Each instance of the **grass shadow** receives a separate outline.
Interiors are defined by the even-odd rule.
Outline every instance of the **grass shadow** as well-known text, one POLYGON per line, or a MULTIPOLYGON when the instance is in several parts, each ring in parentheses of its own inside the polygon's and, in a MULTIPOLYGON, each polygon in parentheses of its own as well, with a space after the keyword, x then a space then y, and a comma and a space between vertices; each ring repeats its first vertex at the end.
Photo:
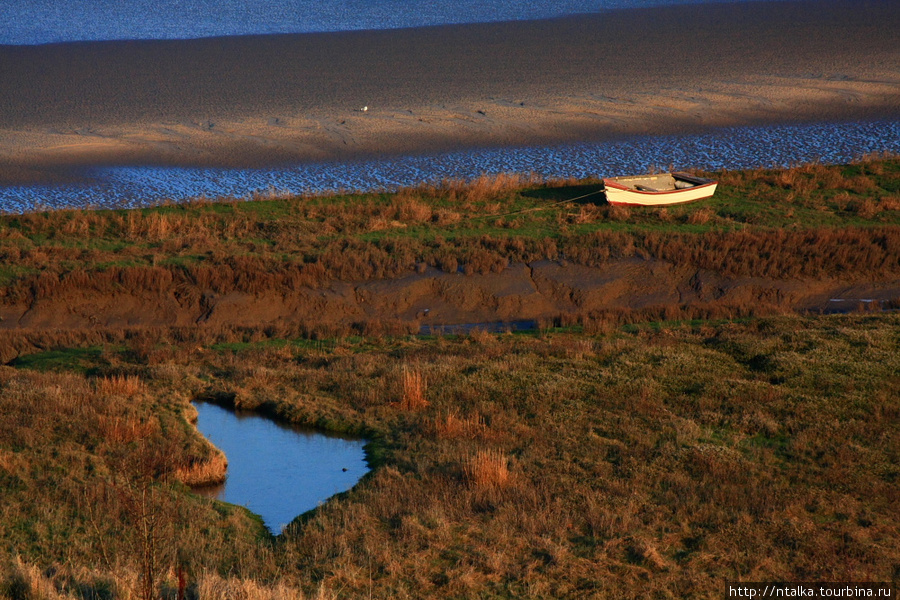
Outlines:
POLYGON ((539 188, 523 191, 521 195, 524 197, 547 201, 557 201, 572 200, 579 204, 606 204, 605 196, 601 193, 604 188, 603 183, 591 183, 587 184, 569 185, 561 187, 549 187, 539 188), (591 195, 585 198, 580 197, 591 194, 591 195))

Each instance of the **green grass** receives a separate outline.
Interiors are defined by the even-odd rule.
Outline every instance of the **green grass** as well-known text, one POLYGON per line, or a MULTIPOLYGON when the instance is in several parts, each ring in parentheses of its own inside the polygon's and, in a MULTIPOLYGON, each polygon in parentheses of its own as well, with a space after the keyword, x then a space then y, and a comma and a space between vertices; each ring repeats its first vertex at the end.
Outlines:
POLYGON ((29 369, 41 372, 53 371, 58 372, 66 372, 70 371, 88 375, 95 373, 102 367, 107 366, 109 362, 106 357, 111 352, 117 351, 108 347, 93 346, 84 348, 65 348, 49 350, 17 357, 8 364, 19 369, 29 369))
POLYGON ((33 267, 24 267, 13 265, 0 265, 0 287, 9 285, 23 278, 37 274, 39 270, 33 267))

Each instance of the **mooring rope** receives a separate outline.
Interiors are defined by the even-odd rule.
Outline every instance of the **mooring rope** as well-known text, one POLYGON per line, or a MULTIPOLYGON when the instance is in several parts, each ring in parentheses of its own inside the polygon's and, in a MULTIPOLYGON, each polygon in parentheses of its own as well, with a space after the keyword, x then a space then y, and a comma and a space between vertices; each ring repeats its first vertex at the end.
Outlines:
POLYGON ((561 200, 547 205, 498 214, 473 216, 467 218, 466 220, 471 220, 489 218, 496 218, 537 211, 542 210, 546 210, 563 203, 572 202, 605 192, 605 187, 599 190, 573 198, 561 200))

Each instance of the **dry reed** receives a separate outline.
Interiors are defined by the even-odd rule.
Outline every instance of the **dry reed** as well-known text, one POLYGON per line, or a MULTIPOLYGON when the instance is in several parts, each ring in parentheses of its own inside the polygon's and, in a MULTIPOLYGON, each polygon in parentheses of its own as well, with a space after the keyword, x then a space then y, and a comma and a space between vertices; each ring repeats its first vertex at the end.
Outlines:
POLYGON ((206 573, 199 578, 197 585, 198 600, 306 600, 335 600, 338 596, 327 589, 324 584, 320 585, 316 593, 311 596, 307 596, 299 589, 280 583, 271 586, 263 585, 251 579, 230 578, 226 579, 214 573, 206 573))
POLYGON ((475 455, 467 457, 464 464, 464 473, 467 481, 477 489, 498 491, 510 485, 511 480, 507 457, 501 452, 497 450, 479 450, 475 455))
POLYGON ((459 417, 456 412, 451 411, 442 418, 436 418, 433 425, 433 429, 436 436, 443 439, 463 438, 470 439, 478 437, 486 432, 486 425, 484 419, 481 415, 472 415, 465 417, 459 417))
POLYGON ((98 429, 105 440, 109 443, 115 445, 129 444, 134 441, 146 439, 159 429, 156 420, 146 420, 130 417, 99 415, 98 420, 98 429))
POLYGON ((131 397, 144 391, 144 385, 140 378, 136 376, 124 375, 103 376, 94 381, 96 389, 99 393, 109 395, 117 395, 127 397, 131 397))
POLYGON ((407 411, 417 411, 427 407, 429 403, 425 395, 426 387, 425 381, 421 373, 417 370, 412 370, 404 368, 401 381, 402 387, 402 393, 400 402, 398 403, 400 408, 407 411))
POLYGON ((13 600, 17 597, 44 600, 73 600, 77 597, 60 591, 54 579, 45 575, 36 565, 27 563, 17 556, 14 561, 13 568, 13 578, 11 584, 7 584, 9 599, 13 600))
POLYGON ((194 486, 215 485, 223 483, 227 476, 227 470, 228 462, 226 457, 223 453, 219 451, 210 458, 202 461, 193 462, 187 465, 179 467, 175 470, 175 475, 176 479, 189 486, 194 486))

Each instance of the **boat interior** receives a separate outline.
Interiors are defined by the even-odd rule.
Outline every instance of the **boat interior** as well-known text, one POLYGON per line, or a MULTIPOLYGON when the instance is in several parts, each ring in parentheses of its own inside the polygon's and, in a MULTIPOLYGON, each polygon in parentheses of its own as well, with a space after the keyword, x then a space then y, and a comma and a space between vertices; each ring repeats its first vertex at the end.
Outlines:
POLYGON ((614 177, 608 179, 625 186, 639 191, 654 192, 670 191, 678 189, 685 189, 713 182, 710 180, 698 177, 686 173, 678 172, 673 173, 651 174, 634 176, 614 177))

